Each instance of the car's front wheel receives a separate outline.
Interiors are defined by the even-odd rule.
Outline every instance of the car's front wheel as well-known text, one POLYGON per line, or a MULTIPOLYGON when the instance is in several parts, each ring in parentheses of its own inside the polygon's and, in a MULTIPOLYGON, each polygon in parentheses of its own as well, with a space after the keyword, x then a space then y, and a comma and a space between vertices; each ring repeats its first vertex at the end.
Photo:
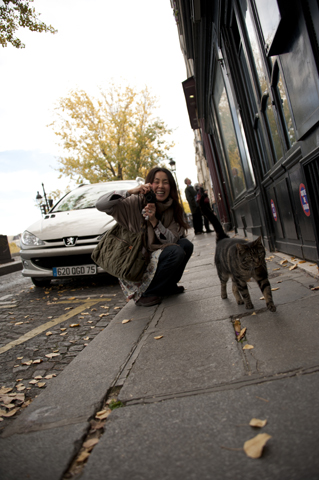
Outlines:
POLYGON ((33 283, 36 287, 49 287, 51 283, 51 280, 49 279, 43 278, 31 277, 31 279, 33 283))

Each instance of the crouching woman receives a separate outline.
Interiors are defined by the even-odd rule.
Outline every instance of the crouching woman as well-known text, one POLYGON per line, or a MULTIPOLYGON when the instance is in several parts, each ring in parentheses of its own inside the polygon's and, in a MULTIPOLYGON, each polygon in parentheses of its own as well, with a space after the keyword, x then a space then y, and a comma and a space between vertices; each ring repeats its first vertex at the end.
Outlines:
POLYGON ((182 293, 185 287, 176 285, 181 278, 187 263, 193 251, 193 244, 184 237, 188 227, 184 217, 183 209, 179 201, 176 184, 171 172, 165 168, 154 167, 148 174, 144 184, 127 191, 121 191, 111 192, 102 196, 96 203, 96 208, 112 216, 121 225, 134 232, 138 231, 143 221, 147 223, 147 249, 150 255, 150 260, 141 281, 137 282, 128 281, 124 278, 119 279, 123 292, 127 299, 134 299, 136 305, 146 307, 159 304, 163 296, 182 293), (155 203, 149 203, 144 197, 150 191, 154 192, 156 199, 155 203))

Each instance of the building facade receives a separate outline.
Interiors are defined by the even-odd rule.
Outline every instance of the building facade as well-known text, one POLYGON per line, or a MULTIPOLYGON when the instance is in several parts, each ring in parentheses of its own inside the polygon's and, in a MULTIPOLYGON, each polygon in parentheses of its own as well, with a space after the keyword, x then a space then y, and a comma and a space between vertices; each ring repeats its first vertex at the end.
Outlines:
POLYGON ((251 239, 261 235, 268 249, 280 251, 318 263, 319 225, 319 0, 171 0, 187 74, 183 86, 191 125, 200 139, 211 177, 219 217, 226 229, 234 228, 240 233, 251 239))

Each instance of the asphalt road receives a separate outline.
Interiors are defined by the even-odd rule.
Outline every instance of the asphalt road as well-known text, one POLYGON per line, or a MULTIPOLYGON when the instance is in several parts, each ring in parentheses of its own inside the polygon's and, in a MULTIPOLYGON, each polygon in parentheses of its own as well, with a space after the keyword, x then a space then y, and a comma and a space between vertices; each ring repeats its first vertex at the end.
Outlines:
POLYGON ((90 277, 60 280, 55 280, 50 288, 35 288, 30 279, 22 277, 21 272, 0 276, 0 420, 0 432, 19 415, 21 411, 48 385, 53 376, 57 376, 90 342, 95 336, 103 330, 126 303, 120 287, 116 279, 105 277, 90 277))

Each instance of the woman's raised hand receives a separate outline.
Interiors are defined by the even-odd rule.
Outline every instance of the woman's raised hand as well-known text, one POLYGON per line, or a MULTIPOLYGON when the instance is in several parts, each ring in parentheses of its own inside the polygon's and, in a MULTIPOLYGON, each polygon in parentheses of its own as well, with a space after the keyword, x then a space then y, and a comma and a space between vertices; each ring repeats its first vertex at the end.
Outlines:
POLYGON ((150 191, 151 187, 151 184, 147 183, 149 184, 145 184, 139 185, 139 186, 132 189, 128 190, 128 193, 132 195, 145 194, 150 191))

